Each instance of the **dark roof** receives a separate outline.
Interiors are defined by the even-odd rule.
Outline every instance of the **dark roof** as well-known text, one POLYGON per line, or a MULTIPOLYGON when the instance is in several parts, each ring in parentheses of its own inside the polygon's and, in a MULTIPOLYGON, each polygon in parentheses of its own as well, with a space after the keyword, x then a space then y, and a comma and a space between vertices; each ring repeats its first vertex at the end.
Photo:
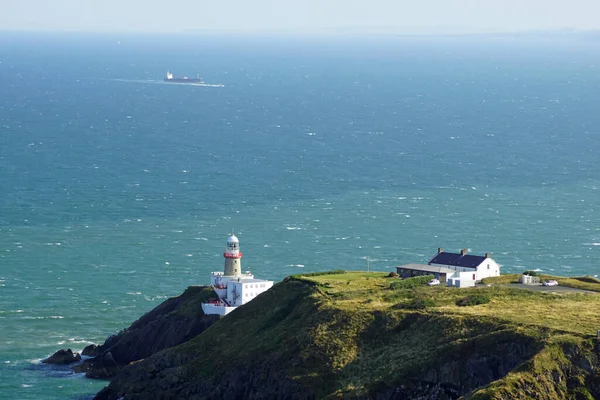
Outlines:
POLYGON ((475 268, 481 264, 486 258, 485 256, 480 256, 472 255, 468 254, 464 255, 454 253, 442 252, 437 254, 430 260, 429 264, 434 264, 449 265, 461 267, 466 267, 475 268))
POLYGON ((454 269, 442 266, 436 266, 420 264, 406 264, 396 267, 398 271, 401 269, 408 270, 419 271, 435 273, 449 274, 453 274, 457 271, 454 269))

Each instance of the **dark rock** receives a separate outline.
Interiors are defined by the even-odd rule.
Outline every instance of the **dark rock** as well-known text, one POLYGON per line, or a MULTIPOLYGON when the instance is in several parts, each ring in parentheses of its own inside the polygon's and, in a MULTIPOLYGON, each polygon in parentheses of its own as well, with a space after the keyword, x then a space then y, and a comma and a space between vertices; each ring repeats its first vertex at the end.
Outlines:
POLYGON ((72 370, 77 373, 85 373, 87 378, 98 379, 109 379, 119 372, 122 366, 115 361, 111 352, 107 351, 93 358, 86 360, 79 364, 72 367, 72 370))
POLYGON ((99 353, 99 346, 95 344, 90 344, 83 349, 82 354, 84 356, 94 357, 98 355, 99 353))
POLYGON ((71 349, 61 349, 55 353, 51 356, 43 360, 42 359, 42 363, 51 364, 70 364, 81 360, 81 357, 79 353, 73 353, 71 349))

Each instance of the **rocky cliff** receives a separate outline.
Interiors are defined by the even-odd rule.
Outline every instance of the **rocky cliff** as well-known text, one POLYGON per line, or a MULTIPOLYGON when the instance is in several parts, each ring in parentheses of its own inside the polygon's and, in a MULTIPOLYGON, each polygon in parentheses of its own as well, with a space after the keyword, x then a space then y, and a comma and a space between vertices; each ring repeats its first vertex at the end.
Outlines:
POLYGON ((104 379, 113 377, 125 366, 131 363, 145 358, 160 351, 186 342, 201 333, 220 318, 216 316, 203 314, 201 308, 201 302, 213 296, 212 288, 200 286, 190 287, 180 296, 168 299, 133 323, 130 327, 110 337, 101 346, 89 346, 84 350, 83 355, 94 356, 72 367, 75 372, 85 372, 87 377, 104 379))
MULTIPOLYGON (((493 298, 491 304, 472 307, 467 312, 454 306, 455 300, 466 294, 468 289, 427 288, 416 290, 392 291, 383 275, 374 279, 329 276, 320 280, 288 279, 222 319, 200 334, 177 346, 157 346, 152 342, 162 336, 148 333, 139 337, 152 349, 166 348, 148 357, 149 351, 132 352, 142 361, 132 363, 117 374, 109 385, 96 396, 96 400, 129 399, 308 399, 332 398, 417 399, 587 399, 600 398, 600 346, 591 335, 555 329, 537 321, 524 323, 494 316, 493 308, 516 304, 543 303, 552 308, 553 302, 563 299, 516 290, 488 288, 479 289, 493 298), (419 303, 429 305, 410 309, 416 297, 430 296, 419 303)), ((598 307, 598 296, 577 298, 572 300, 588 307, 598 307)))

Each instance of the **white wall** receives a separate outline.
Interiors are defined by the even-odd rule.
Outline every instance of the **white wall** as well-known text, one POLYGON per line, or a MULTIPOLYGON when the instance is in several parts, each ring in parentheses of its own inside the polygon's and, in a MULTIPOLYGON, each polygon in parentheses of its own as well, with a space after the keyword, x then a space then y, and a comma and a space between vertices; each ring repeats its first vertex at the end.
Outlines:
POLYGON ((227 294, 226 298, 229 304, 233 306, 239 306, 247 303, 252 300, 261 293, 267 290, 273 286, 273 281, 251 282, 244 282, 244 279, 239 281, 229 281, 227 285, 227 294))
POLYGON ((262 282, 243 283, 242 294, 241 298, 242 300, 242 304, 245 304, 253 299, 261 293, 267 290, 273 286, 273 282, 269 281, 265 281, 262 282))
POLYGON ((205 315, 217 315, 224 316, 236 309, 236 307, 232 307, 220 306, 208 303, 202 303, 202 309, 205 315))
POLYGON ((486 258, 477 268, 477 276, 476 280, 479 281, 484 278, 498 276, 500 275, 500 268, 498 264, 491 258, 486 258))
POLYGON ((451 276, 448 280, 448 286, 465 287, 470 287, 475 286, 475 281, 473 278, 473 274, 475 274, 474 269, 473 271, 461 272, 457 272, 451 276))

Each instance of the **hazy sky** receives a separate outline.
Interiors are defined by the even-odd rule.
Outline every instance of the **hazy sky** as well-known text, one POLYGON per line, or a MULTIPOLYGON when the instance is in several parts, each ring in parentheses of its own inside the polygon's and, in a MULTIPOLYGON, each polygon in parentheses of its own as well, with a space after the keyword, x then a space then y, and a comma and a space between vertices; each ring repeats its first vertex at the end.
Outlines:
POLYGON ((421 27, 463 27, 475 30, 516 30, 572 27, 583 29, 600 28, 600 0, 320 0, 70 0, 2 0, 0 11, 0 30, 132 31, 149 32, 175 32, 189 29, 264 30, 283 29, 313 31, 335 28, 355 28, 368 27, 374 30, 391 28, 408 31, 421 27))

